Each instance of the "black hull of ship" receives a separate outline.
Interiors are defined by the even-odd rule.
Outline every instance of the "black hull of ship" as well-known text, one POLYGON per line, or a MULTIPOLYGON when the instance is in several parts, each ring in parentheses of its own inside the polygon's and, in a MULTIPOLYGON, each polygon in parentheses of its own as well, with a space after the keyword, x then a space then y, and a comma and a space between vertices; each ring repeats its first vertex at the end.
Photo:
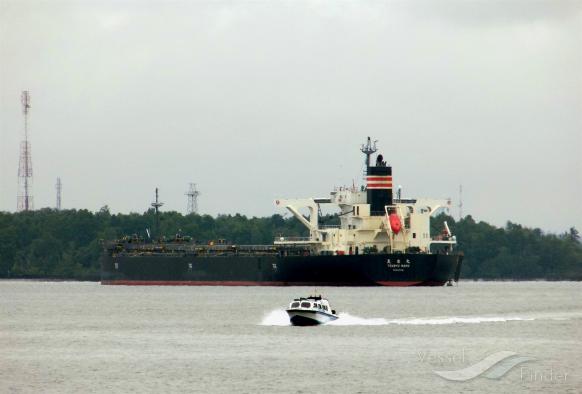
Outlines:
POLYGON ((441 286, 448 282, 459 278, 462 260, 462 255, 454 254, 382 254, 327 256, 211 256, 181 255, 172 256, 148 255, 116 255, 106 254, 102 260, 101 283, 109 285, 162 285, 271 286, 441 286))

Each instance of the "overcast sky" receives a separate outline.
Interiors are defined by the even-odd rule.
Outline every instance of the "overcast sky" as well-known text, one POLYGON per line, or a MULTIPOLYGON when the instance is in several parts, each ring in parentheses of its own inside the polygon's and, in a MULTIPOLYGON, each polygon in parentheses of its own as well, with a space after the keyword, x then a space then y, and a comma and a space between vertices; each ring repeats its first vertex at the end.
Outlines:
POLYGON ((63 178, 63 207, 96 210, 107 204, 113 212, 144 212, 152 200, 154 187, 159 187, 165 210, 186 211, 188 182, 196 182, 202 193, 198 201, 201 213, 240 213, 259 216, 283 213, 272 204, 276 197, 324 197, 335 186, 361 183, 363 157, 358 147, 370 134, 392 167, 396 184, 402 184, 404 197, 452 197, 457 204, 459 184, 463 185, 464 213, 501 226, 508 220, 560 233, 573 225, 582 231, 582 1, 238 1, 167 2, 47 1, 0 0, 0 210, 15 211, 19 146, 24 131, 19 92, 27 88, 31 93, 30 135, 33 163, 35 208, 55 206, 55 178, 63 178))

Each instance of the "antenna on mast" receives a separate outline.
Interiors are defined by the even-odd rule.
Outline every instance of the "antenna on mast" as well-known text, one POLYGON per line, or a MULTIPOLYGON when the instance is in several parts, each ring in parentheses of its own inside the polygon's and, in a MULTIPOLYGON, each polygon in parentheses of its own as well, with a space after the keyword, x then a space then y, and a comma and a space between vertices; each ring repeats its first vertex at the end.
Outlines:
POLYGON ((32 175, 31 152, 30 144, 28 140, 28 115, 30 107, 30 96, 28 91, 23 91, 21 95, 21 101, 23 109, 24 119, 24 139, 20 145, 20 156, 18 172, 19 188, 17 198, 17 207, 18 211, 28 211, 33 209, 32 184, 32 175))
POLYGON ((377 151, 376 145, 377 141, 376 139, 372 142, 370 137, 367 137, 367 141, 366 144, 362 144, 360 149, 362 153, 363 153, 367 156, 365 161, 366 167, 370 167, 370 156, 377 151))
POLYGON ((187 214, 197 214, 198 212, 198 204, 197 199, 200 194, 196 187, 196 183, 190 183, 189 186, 189 190, 184 194, 188 196, 187 214))

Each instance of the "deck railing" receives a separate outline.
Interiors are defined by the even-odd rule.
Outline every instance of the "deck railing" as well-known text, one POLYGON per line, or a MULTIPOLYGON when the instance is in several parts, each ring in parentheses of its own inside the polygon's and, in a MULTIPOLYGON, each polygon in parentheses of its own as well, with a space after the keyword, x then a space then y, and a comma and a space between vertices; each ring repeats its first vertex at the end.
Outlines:
POLYGON ((276 237, 274 241, 276 242, 274 243, 283 242, 307 242, 311 241, 311 238, 309 237, 298 237, 292 236, 294 237, 276 237))
POLYGON ((339 228, 342 226, 338 224, 336 225, 318 225, 319 229, 328 229, 339 228))

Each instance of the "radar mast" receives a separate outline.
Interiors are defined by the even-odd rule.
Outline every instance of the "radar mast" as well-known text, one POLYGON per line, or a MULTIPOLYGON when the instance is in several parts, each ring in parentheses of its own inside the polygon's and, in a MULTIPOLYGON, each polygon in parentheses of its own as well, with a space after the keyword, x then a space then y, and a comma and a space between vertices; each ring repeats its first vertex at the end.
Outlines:
POLYGON ((377 139, 372 142, 370 137, 367 137, 367 141, 366 144, 362 144, 360 149, 362 153, 366 154, 366 158, 365 165, 366 163, 366 168, 370 166, 370 156, 377 151, 377 146, 376 148, 377 139))

